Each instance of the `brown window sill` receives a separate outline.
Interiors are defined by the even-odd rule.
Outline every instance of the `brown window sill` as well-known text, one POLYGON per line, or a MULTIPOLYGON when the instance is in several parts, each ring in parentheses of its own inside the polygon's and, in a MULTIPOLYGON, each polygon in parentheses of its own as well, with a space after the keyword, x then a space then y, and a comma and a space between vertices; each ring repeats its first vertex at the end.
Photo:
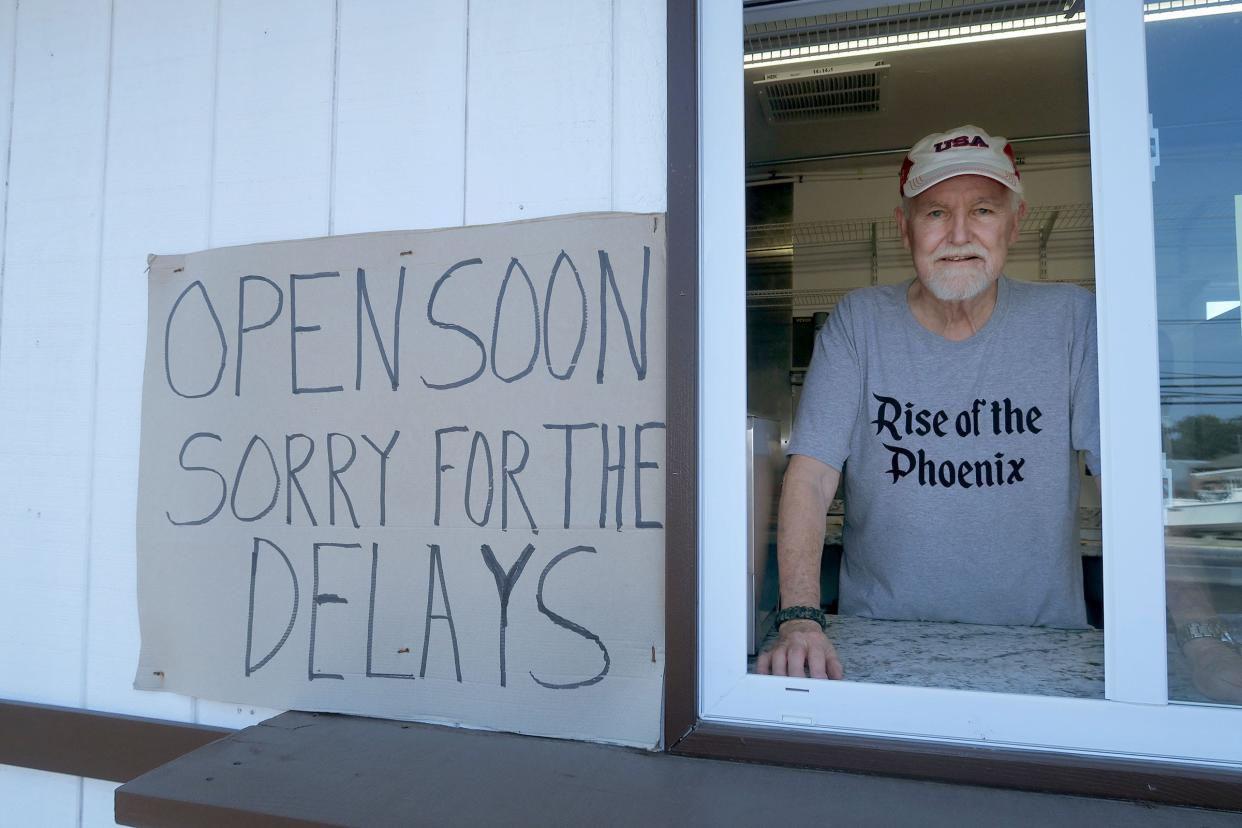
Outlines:
POLYGON ((336 715, 291 712, 236 733, 166 764, 117 789, 116 821, 128 826, 493 825, 690 825, 901 824, 910 819, 926 825, 990 824, 1001 813, 1008 826, 1063 824, 1123 824, 1137 828, 1186 822, 1204 826, 1236 825, 1236 815, 1145 804, 701 759, 584 743, 336 715))

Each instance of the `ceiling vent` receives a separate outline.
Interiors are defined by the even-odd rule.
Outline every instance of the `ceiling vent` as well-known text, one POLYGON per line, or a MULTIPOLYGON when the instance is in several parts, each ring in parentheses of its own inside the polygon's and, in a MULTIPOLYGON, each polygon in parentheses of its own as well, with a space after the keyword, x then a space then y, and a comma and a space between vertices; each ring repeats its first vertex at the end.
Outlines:
POLYGON ((883 92, 887 85, 889 64, 875 61, 845 65, 827 66, 769 73, 755 83, 764 113, 770 124, 815 122, 872 115, 882 112, 885 105, 883 92))

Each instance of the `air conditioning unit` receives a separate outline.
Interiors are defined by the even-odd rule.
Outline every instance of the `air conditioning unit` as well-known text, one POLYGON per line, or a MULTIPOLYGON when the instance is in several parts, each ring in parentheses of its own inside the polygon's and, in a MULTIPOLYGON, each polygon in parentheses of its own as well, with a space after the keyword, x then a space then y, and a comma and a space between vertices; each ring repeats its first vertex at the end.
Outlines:
POLYGON ((761 79, 754 81, 765 116, 770 124, 814 122, 874 115, 883 112, 887 101, 885 94, 890 66, 882 61, 822 66, 768 73, 761 79))

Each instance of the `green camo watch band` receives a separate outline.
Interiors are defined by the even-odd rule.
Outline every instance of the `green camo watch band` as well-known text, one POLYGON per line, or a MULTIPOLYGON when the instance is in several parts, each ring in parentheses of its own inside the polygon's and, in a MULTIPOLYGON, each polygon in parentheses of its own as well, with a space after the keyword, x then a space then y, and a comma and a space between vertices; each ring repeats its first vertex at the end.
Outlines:
POLYGON ((817 622, 821 628, 826 630, 828 625, 825 613, 817 607, 798 605, 784 608, 778 612, 775 618, 775 625, 778 629, 783 623, 793 620, 811 620, 817 622))

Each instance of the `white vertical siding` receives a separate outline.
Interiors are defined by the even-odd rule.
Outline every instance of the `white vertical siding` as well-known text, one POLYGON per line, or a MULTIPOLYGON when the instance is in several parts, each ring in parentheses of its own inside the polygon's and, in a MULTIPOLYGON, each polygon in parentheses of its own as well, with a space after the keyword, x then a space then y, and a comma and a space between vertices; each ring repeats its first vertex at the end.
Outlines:
POLYGON ((612 4, 606 0, 547 0, 537 4, 495 0, 470 0, 466 156, 466 224, 479 224, 566 213, 610 209, 612 174, 612 4))
POLYGON ((332 150, 332 106, 336 22, 335 5, 329 0, 221 0, 218 53, 214 174, 210 246, 236 245, 275 239, 326 235, 329 231, 329 199, 332 150))
MULTIPOLYGON (((23 492, 26 474, 12 474, 12 469, 26 469, 33 441, 6 441, 0 451, 0 526, 8 541, 0 547, 0 566, 6 574, 0 592, 0 696, 75 705, 81 696, 82 619, 84 595, 81 565, 88 553, 81 539, 73 541, 73 528, 61 517, 55 530, 43 531, 42 512, 53 497, 49 467, 62 459, 44 456, 32 473, 39 482, 27 498, 23 492), (59 659, 62 667, 41 677, 59 659), (49 600, 64 606, 44 610, 49 600), (62 572, 68 576, 57 593, 62 572)), ((6 430, 27 425, 35 410, 26 394, 27 352, 36 349, 49 321, 47 312, 28 327, 17 322, 31 305, 31 277, 39 268, 39 236, 21 238, 30 226, 25 216, 17 216, 13 233, 9 229, 10 204, 20 211, 40 197, 36 176, 18 166, 40 155, 31 151, 41 130, 69 120, 61 113, 41 112, 40 95, 57 85, 51 65, 56 53, 42 47, 53 39, 45 16, 23 15, 24 31, 32 37, 19 48, 16 0, 5 0, 0 6, 0 156, 4 200, 0 204, 0 426, 6 430), (16 80, 19 63, 25 83, 17 108, 16 80), (10 116, 15 113, 28 122, 16 130, 10 116), (6 299, 5 282, 12 286, 6 299), (16 147, 9 142, 16 132, 16 147)), ((0 765, 0 802, 15 824, 34 826, 76 826, 82 806, 82 779, 0 765)), ((105 53, 95 49, 92 56, 101 67, 105 53)), ((46 387, 31 390, 34 395, 50 396, 46 387)), ((86 491, 78 469, 77 492, 86 491)))
POLYGON ((108 0, 49 2, 19 5, 4 258, 3 306, 0 310, 0 492, 0 519, 5 541, 0 547, 0 619, 0 696, 75 706, 83 703, 83 670, 95 384, 101 197, 105 161, 110 25, 108 0))
POLYGON ((85 707, 181 720, 192 718, 190 701, 184 697, 135 691, 131 687, 138 643, 134 546, 140 407, 146 314, 145 255, 192 249, 205 245, 209 198, 215 56, 215 4, 192 4, 182 7, 159 0, 115 0, 106 172, 103 189, 102 251, 97 364, 99 394, 94 419, 94 480, 91 507, 91 547, 88 609, 85 707))
POLYGON ((664 0, 613 0, 613 15, 612 201, 610 210, 659 213, 666 207, 666 150, 664 140, 666 132, 666 33, 664 0))
MULTIPOLYGON (((329 235, 333 139, 333 104, 336 40, 336 6, 331 0, 221 0, 219 18, 214 164, 209 247, 236 245, 275 239, 329 235)), ((206 701, 197 704, 196 722, 240 728, 273 715, 278 711, 206 701)))
POLYGON ((15 73, 16 31, 17 0, 0 0, 0 307, 2 307, 3 287, 3 254, 5 235, 5 208, 7 204, 8 169, 12 102, 15 73))
POLYGON ((78 778, 22 768, 0 766, 0 803, 3 803, 5 825, 56 828, 79 825, 79 792, 82 782, 78 778))
MULTIPOLYGON (((452 0, 412 3, 401 0, 0 0, 0 167, 12 155, 0 211, 0 517, 0 666, 0 697, 242 727, 273 712, 131 690, 138 645, 134 574, 134 528, 147 254, 319 235, 490 222, 589 210, 661 211, 665 207, 664 0, 452 0)), ((27 825, 112 825, 112 783, 0 766, 0 822, 27 825)))
POLYGON ((83 782, 80 828, 112 828, 117 825, 114 818, 114 796, 118 783, 86 779, 83 782))
POLYGON ((465 143, 466 0, 442 0, 432 3, 410 3, 406 0, 341 0, 337 81, 335 169, 333 192, 333 232, 339 234, 419 227, 455 226, 462 223, 465 143))

